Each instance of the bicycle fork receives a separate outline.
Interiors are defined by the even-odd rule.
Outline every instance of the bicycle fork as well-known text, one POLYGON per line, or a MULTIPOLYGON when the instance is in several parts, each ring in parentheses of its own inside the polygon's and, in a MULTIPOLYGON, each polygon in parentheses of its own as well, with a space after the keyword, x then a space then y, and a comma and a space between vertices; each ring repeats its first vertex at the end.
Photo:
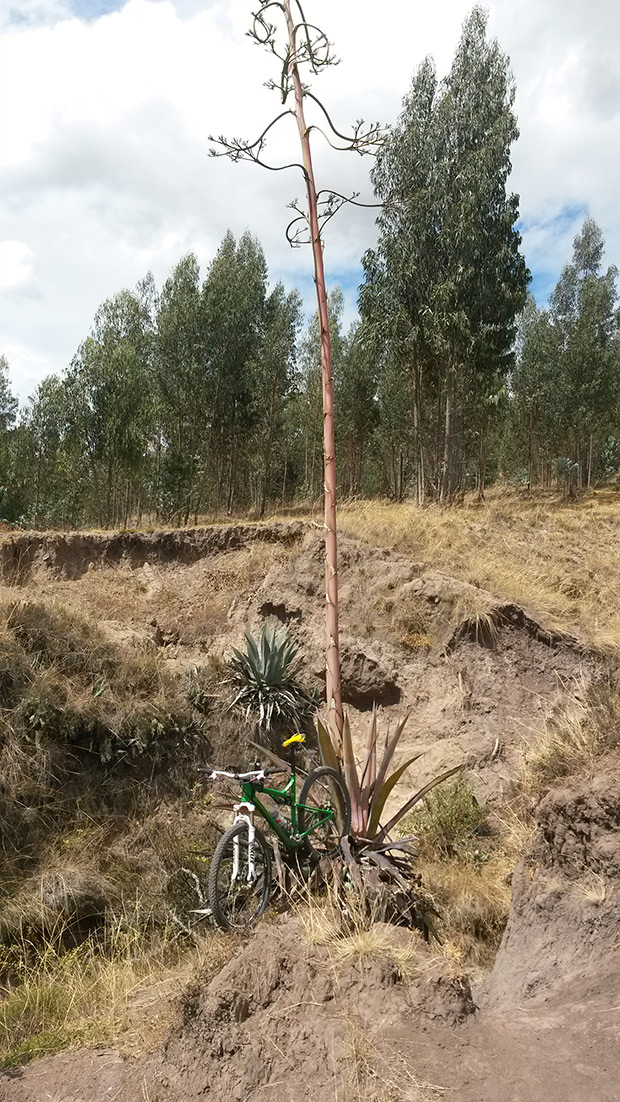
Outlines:
MULTIPOLYGON (((246 801, 234 806, 235 817, 234 824, 241 822, 246 823, 248 830, 248 855, 246 879, 249 884, 255 880, 255 839, 256 833, 254 823, 254 806, 246 801)), ((237 834, 233 840, 233 863, 231 881, 237 882, 240 872, 240 838, 237 834)))

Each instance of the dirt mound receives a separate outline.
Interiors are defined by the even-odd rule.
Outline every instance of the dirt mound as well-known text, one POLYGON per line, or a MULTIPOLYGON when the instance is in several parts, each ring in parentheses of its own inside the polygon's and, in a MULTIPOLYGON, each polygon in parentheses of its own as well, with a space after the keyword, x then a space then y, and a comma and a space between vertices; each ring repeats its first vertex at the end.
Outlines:
POLYGON ((188 564, 220 552, 238 549, 253 541, 275 542, 287 545, 300 539, 306 527, 302 522, 286 524, 262 525, 237 525, 149 532, 124 531, 111 533, 26 534, 9 538, 0 545, 0 577, 6 584, 25 584, 34 569, 44 568, 63 578, 77 578, 96 565, 114 566, 125 563, 137 568, 147 564, 188 564))
POLYGON ((407 1065, 406 1054, 390 1043, 390 1032, 400 1033, 403 1023, 432 1022, 451 1025, 466 1018, 474 1009, 466 982, 438 976, 423 945, 419 945, 420 962, 429 972, 413 986, 404 979, 398 959, 410 962, 419 944, 416 934, 385 927, 381 953, 368 952, 344 961, 335 958, 333 946, 312 944, 302 921, 287 917, 274 925, 262 924, 214 979, 204 985, 199 976, 182 999, 182 1020, 161 1051, 143 1061, 121 1061, 113 1052, 101 1051, 100 1066, 91 1054, 78 1054, 73 1068, 67 1056, 48 1060, 5 1078, 0 1084, 0 1098, 20 1102, 35 1100, 37 1087, 44 1082, 54 1102, 93 1102, 107 1096, 128 1102, 193 1102, 206 1097, 212 1102, 255 1102, 267 1096, 275 1102, 332 1097, 382 1102, 387 1098, 422 1099, 428 1096, 407 1065), (87 1065, 89 1074, 71 1094, 67 1079, 59 1090, 62 1074, 75 1084, 87 1065), (399 1078, 409 1080, 410 1091, 400 1094, 399 1078))
MULTIPOLYGON (((471 771, 480 799, 500 798, 519 767, 524 747, 551 712, 576 687, 582 692, 593 681, 605 675, 608 661, 581 646, 574 638, 549 631, 524 610, 470 584, 429 569, 401 554, 340 538, 342 698, 349 704, 353 735, 361 743, 368 721, 362 713, 377 702, 387 722, 396 703, 399 713, 411 712, 401 747, 404 753, 424 752, 416 767, 416 781, 423 783, 444 769, 463 761, 471 771)), ((234 643, 240 643, 245 628, 257 632, 266 618, 285 626, 303 648, 311 676, 319 685, 324 677, 324 597, 322 585, 323 540, 309 537, 299 553, 271 569, 256 592, 240 595, 229 611, 228 621, 234 643)))
POLYGON ((199 977, 186 994, 179 1012, 183 1017, 161 1050, 141 1060, 125 1058, 107 1049, 85 1050, 47 1059, 25 1068, 0 1074, 1 1102, 102 1102, 199 1102, 261 1102, 266 1097, 276 1102, 337 1098, 349 1102, 429 1102, 449 1092, 461 1102, 562 1102, 616 1102, 620 1057, 620 1033, 609 988, 584 987, 578 979, 566 987, 562 1000, 552 999, 538 1007, 475 1008, 466 979, 439 970, 420 944, 418 975, 406 979, 398 962, 398 952, 409 949, 398 938, 417 936, 392 929, 394 955, 367 952, 344 961, 336 946, 311 944, 301 922, 286 918, 275 924, 263 924, 211 982, 202 984, 199 977))
POLYGON ((555 990, 578 979, 583 995, 588 987, 611 987, 617 1005, 620 998, 620 757, 617 752, 598 764, 594 775, 574 779, 548 793, 536 810, 537 830, 533 844, 513 875, 511 914, 495 964, 489 996, 497 1004, 546 1001, 555 990))
MULTIPOLYGON (((407 1010, 406 988, 399 985, 399 972, 393 960, 373 961, 336 969, 328 948, 309 944, 299 923, 290 919, 273 928, 261 927, 247 946, 203 992, 198 982, 184 1004, 184 1025, 169 1041, 161 1068, 152 1068, 152 1082, 159 1086, 161 1100, 174 1079, 170 1069, 177 1069, 177 1090, 187 1101, 204 1096, 205 1089, 213 1102, 259 1097, 263 1091, 275 1102, 284 1102, 292 1096, 293 1082, 300 1098, 319 1098, 326 1090, 343 1089, 351 1068, 348 1062, 354 1032, 368 1033, 379 1019, 387 1027, 407 1010)), ((370 1100, 378 1096, 371 1090, 363 1096, 370 1100)))

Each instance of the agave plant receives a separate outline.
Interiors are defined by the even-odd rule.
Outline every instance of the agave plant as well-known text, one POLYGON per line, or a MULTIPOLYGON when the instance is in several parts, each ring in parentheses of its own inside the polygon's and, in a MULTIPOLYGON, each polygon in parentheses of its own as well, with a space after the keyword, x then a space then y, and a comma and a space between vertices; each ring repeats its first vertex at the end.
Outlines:
POLYGON ((231 705, 243 708, 247 717, 252 713, 257 713, 259 726, 268 731, 275 725, 287 728, 300 726, 304 720, 318 705, 318 701, 302 684, 299 677, 303 662, 299 646, 283 632, 278 636, 275 628, 270 632, 266 623, 257 642, 247 630, 245 634, 247 649, 246 654, 235 648, 228 664, 231 674, 229 681, 238 689, 231 705))
POLYGON ((350 794, 352 816, 351 837, 370 848, 385 848, 391 831, 405 815, 435 787, 461 770, 464 766, 458 765, 438 775, 407 799, 385 825, 380 824, 388 797, 409 766, 420 757, 419 753, 407 759, 389 774, 390 766, 407 721, 408 714, 399 722, 392 737, 387 739, 379 761, 378 744, 377 713, 373 708, 366 742, 363 765, 360 772, 354 755, 348 716, 344 719, 343 739, 341 745, 330 735, 330 731, 321 721, 317 720, 318 741, 323 762, 342 772, 350 794))

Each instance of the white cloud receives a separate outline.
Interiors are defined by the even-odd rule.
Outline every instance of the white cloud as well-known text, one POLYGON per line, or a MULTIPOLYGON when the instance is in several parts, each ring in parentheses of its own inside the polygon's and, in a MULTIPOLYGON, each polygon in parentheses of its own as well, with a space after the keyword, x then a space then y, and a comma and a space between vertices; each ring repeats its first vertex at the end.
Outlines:
MULTIPOLYGON (((283 238, 291 198, 302 197, 303 183, 295 171, 276 174, 208 158, 208 133, 253 136, 277 110, 277 98, 262 86, 274 72, 273 60, 245 38, 251 0, 130 0, 104 15, 112 0, 18 0, 10 24, 5 19, 2 82, 2 225, 7 241, 1 254, 0 351, 9 355, 14 385, 23 397, 41 375, 64 368, 88 331, 96 308, 104 298, 137 281, 150 266, 160 282, 183 253, 194 248, 205 270, 228 226, 239 235, 247 226, 261 238, 272 276, 301 286, 312 306, 309 251, 290 251, 283 238)), ((620 9, 615 0, 521 0, 491 0, 490 27, 513 62, 521 137, 514 150, 512 186, 520 193, 526 257, 537 278, 535 288, 543 296, 554 283, 586 211, 601 223, 610 259, 620 261, 620 224, 616 196, 620 162, 620 9)), ((394 121, 417 64, 431 52, 441 74, 449 66, 470 0, 438 0, 433 7, 404 0, 338 0, 307 0, 313 20, 327 28, 343 63, 325 74, 318 89, 340 124, 360 117, 394 121)), ((349 209, 330 224, 325 253, 328 276, 347 285, 350 317, 360 256, 373 238, 373 213, 349 209)), ((367 160, 333 154, 316 143, 316 163, 320 182, 370 197, 367 160)), ((271 156, 298 157, 294 124, 268 145, 271 156)))
POLYGON ((31 272, 31 251, 28 245, 22 241, 7 240, 0 242, 0 291, 28 282, 31 272))

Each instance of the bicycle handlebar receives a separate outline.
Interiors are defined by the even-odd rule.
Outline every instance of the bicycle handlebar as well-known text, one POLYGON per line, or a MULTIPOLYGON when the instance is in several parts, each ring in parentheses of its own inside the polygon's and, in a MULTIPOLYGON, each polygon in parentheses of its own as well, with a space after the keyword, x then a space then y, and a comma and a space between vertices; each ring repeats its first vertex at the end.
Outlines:
POLYGON ((200 771, 208 774, 208 779, 215 780, 219 777, 225 777, 241 781, 248 780, 254 780, 259 781, 269 776, 284 772, 286 771, 281 768, 266 769, 262 768, 242 773, 230 772, 209 767, 200 771))

